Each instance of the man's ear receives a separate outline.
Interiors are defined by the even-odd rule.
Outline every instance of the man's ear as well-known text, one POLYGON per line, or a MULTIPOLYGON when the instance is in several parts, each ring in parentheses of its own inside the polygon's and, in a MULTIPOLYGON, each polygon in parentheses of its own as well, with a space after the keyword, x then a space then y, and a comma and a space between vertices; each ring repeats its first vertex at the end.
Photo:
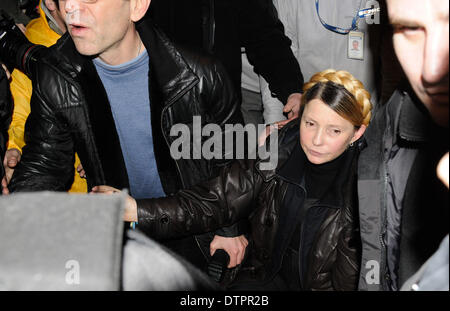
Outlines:
POLYGON ((364 133, 366 131, 367 127, 366 125, 361 125, 360 127, 355 133, 351 141, 351 143, 353 143, 357 141, 364 133))
POLYGON ((133 22, 136 22, 143 18, 147 11, 150 5, 151 1, 152 0, 130 0, 130 10, 131 14, 130 17, 133 22))

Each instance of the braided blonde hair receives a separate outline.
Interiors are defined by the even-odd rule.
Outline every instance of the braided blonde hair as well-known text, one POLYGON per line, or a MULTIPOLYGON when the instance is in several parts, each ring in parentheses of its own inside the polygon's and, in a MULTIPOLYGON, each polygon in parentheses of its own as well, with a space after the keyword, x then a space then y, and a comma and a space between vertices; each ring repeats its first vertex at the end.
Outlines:
POLYGON ((362 125, 368 125, 371 118, 372 105, 370 100, 371 96, 369 92, 364 87, 362 83, 345 70, 337 71, 333 69, 327 69, 327 70, 317 73, 303 86, 304 93, 302 106, 305 106, 307 102, 318 97, 323 97, 322 94, 327 85, 329 86, 333 84, 338 86, 342 86, 348 92, 350 96, 340 96, 337 101, 334 97, 328 101, 335 101, 333 104, 324 99, 323 101, 342 117, 350 121, 354 126, 358 127, 362 125), (308 94, 311 92, 315 94, 308 94))

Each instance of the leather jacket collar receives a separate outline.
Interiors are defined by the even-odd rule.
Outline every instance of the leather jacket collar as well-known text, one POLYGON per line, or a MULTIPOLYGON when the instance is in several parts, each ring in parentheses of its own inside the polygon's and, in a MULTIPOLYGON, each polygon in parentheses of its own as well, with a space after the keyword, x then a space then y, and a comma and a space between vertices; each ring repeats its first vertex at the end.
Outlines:
POLYGON ((193 71, 173 44, 169 40, 153 23, 149 18, 144 18, 136 24, 136 28, 150 56, 150 66, 152 69, 154 77, 161 89, 164 106, 169 105, 183 95, 187 90, 191 88, 201 80, 198 77, 193 71))
MULTIPOLYGON (((403 87, 402 96, 397 107, 397 113, 393 113, 394 119, 394 140, 399 138, 408 142, 415 143, 425 143, 429 141, 432 121, 430 116, 427 110, 416 96, 410 86, 408 85, 403 87)), ((394 109, 394 104, 390 106, 394 109)))
MULTIPOLYGON (((276 177, 279 171, 289 159, 291 155, 299 141, 299 119, 295 119, 283 127, 278 133, 278 164, 276 168, 271 170, 261 170, 259 165, 267 160, 261 160, 256 161, 255 166, 256 169, 260 174, 263 178, 265 182, 269 182, 272 178, 276 177)), ((267 145, 270 145, 268 141, 267 139, 267 145)))
MULTIPOLYGON (((153 23, 148 17, 145 17, 136 24, 136 28, 150 57, 150 67, 152 70, 153 77, 160 88, 162 96, 162 101, 165 106, 171 104, 200 81, 199 77, 196 75, 173 44, 153 23)), ((58 49, 65 55, 65 62, 70 63, 77 74, 84 70, 92 71, 92 68, 85 68, 93 66, 92 62, 93 56, 84 56, 77 52, 75 45, 69 34, 67 32, 59 41, 58 49)))

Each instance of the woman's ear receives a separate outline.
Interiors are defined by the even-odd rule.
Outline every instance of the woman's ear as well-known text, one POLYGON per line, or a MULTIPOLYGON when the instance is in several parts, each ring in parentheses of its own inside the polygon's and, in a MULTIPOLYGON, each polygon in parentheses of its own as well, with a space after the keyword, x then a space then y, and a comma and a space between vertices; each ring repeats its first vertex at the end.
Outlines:
POLYGON ((147 11, 150 5, 151 1, 152 0, 130 0, 130 17, 133 22, 136 22, 143 18, 147 11))
POLYGON ((351 138, 351 143, 353 143, 357 141, 364 133, 366 131, 367 127, 366 125, 361 125, 360 127, 355 133, 352 139, 351 138))

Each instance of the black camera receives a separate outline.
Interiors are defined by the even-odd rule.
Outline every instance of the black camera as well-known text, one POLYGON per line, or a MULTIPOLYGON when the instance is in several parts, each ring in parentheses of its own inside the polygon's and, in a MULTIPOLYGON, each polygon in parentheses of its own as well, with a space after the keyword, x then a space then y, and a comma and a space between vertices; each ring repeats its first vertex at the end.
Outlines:
POLYGON ((28 41, 28 40, 22 32, 16 25, 14 21, 4 10, 0 9, 0 62, 4 63, 10 72, 15 68, 20 70, 29 76, 30 70, 30 64, 38 59, 39 52, 45 49, 45 47, 40 45, 35 45, 28 41))

